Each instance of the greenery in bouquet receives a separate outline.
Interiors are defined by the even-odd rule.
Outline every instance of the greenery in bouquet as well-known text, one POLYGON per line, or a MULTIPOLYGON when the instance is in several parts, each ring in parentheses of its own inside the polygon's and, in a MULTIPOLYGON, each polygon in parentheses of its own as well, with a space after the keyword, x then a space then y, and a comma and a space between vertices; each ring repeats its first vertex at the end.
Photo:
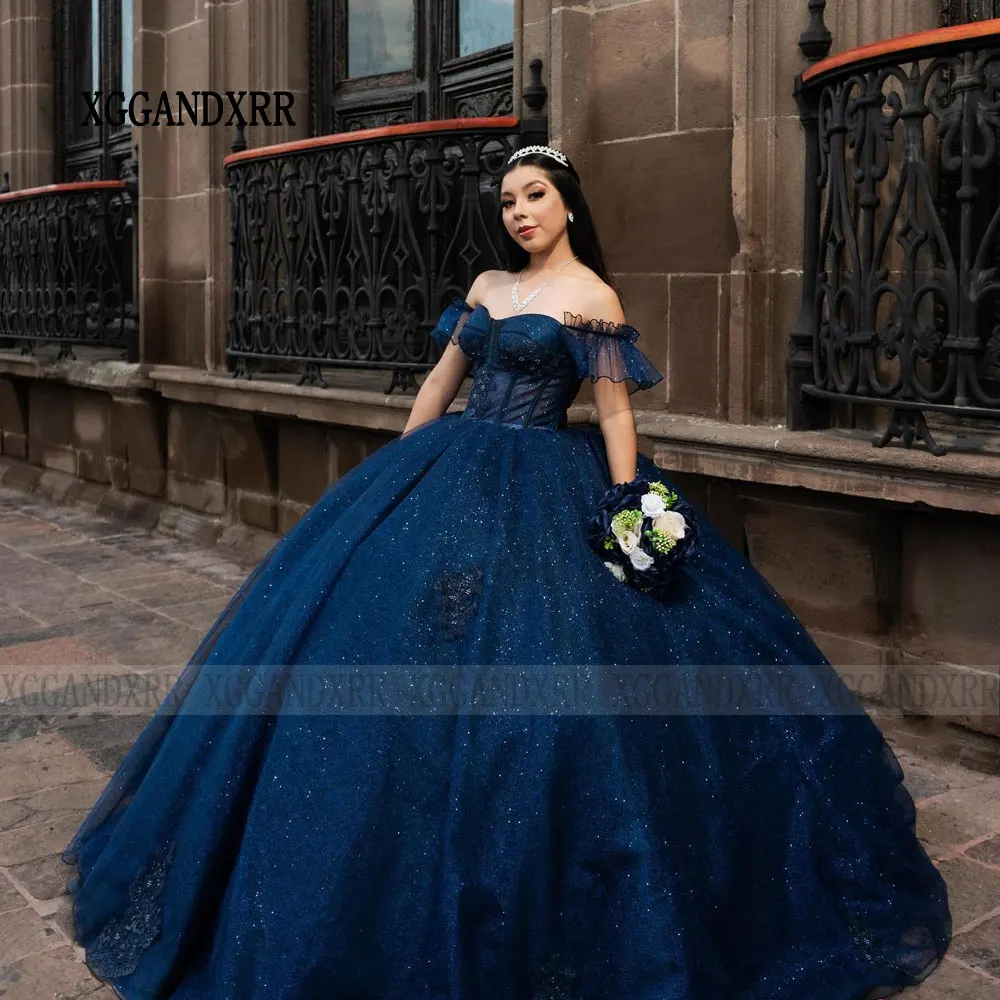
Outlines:
POLYGON ((697 544, 698 528, 693 508, 662 483, 634 480, 629 483, 617 484, 605 493, 587 527, 588 542, 609 570, 617 579, 653 596, 663 593, 675 578, 697 544))

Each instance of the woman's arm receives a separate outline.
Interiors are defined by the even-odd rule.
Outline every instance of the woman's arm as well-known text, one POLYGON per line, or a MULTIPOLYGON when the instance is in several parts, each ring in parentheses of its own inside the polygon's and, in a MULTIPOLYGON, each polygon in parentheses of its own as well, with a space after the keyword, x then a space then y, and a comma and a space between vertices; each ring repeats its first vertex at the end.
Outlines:
MULTIPOLYGON (((612 485, 630 482, 637 476, 637 438, 634 415, 626 383, 613 381, 608 378, 598 378, 593 384, 594 397, 600 425, 605 442, 612 485)), ((591 308, 592 316, 615 323, 624 323, 625 319, 619 299, 612 289, 605 286, 591 308)))
POLYGON ((416 396, 402 436, 422 425, 439 418, 445 413, 454 400, 470 367, 469 361, 457 344, 450 342, 438 362, 425 378, 416 396))
POLYGON ((637 437, 633 412, 625 382, 616 383, 602 377, 593 386, 599 421, 605 442, 612 485, 631 482, 637 475, 637 437))
MULTIPOLYGON (((470 361, 458 345, 452 341, 448 343, 440 359, 424 380, 416 396, 402 436, 424 424, 440 418, 452 404, 470 368, 470 361)), ((475 279, 465 300, 469 306, 476 306, 488 273, 484 272, 475 279)))

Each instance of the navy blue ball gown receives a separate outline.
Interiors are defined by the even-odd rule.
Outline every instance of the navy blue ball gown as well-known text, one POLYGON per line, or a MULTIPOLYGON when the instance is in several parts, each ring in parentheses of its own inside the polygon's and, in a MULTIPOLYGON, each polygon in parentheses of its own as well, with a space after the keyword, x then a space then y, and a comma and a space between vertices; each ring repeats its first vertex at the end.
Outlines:
MULTIPOLYGON (((583 527, 611 482, 601 430, 567 425, 566 412, 585 378, 627 381, 630 394, 660 381, 630 325, 528 314, 499 319, 457 297, 444 311, 432 336, 457 342, 473 364, 469 404, 394 439, 338 480, 248 577, 123 762, 63 855, 78 871, 72 887, 76 933, 92 971, 128 1000, 848 1000, 886 996, 921 980, 941 959, 951 935, 946 887, 914 834, 914 807, 891 749, 788 609, 754 569, 705 522, 697 549, 667 597, 656 599, 616 579, 587 545, 583 527), (718 667, 750 680, 789 668, 791 700, 808 710, 640 710, 556 710, 544 699, 525 710, 499 700, 426 710, 427 701, 381 702, 370 693, 370 676, 502 667, 540 677, 563 666, 604 671, 608 665, 646 667, 695 683, 718 667), (339 700, 309 702, 302 680, 327 682, 339 700)), ((639 455, 638 477, 668 483, 656 465, 639 455)))

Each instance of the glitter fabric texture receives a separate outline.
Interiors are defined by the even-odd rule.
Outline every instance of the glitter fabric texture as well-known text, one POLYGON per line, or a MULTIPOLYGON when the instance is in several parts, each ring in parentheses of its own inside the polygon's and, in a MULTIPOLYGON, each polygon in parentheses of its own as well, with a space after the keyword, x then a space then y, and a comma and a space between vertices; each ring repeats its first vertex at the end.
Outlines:
MULTIPOLYGON (((617 582, 586 543, 584 526, 611 481, 600 429, 567 426, 566 412, 584 379, 612 378, 640 390, 660 381, 630 326, 527 314, 499 319, 456 298, 433 331, 439 344, 454 340, 471 360, 474 376, 469 405, 389 442, 336 482, 248 577, 106 787, 63 855, 75 868, 74 927, 92 968, 126 1000, 871 1000, 918 982, 939 963, 952 935, 945 885, 914 834, 914 809, 894 754, 797 621, 759 574, 702 519, 700 544, 670 596, 660 601, 617 582), (642 667, 695 689, 719 666, 740 683, 787 680, 783 696, 806 711, 486 712, 367 711, 365 676, 379 669, 394 681, 430 668, 453 672, 471 665, 511 669, 539 680, 547 667, 642 667), (338 694, 336 705, 291 711, 286 696, 320 681, 338 694), (218 689, 248 691, 256 686, 279 696, 275 702, 240 698, 209 708, 218 689)), ((639 456, 638 475, 675 487, 647 458, 639 456)))

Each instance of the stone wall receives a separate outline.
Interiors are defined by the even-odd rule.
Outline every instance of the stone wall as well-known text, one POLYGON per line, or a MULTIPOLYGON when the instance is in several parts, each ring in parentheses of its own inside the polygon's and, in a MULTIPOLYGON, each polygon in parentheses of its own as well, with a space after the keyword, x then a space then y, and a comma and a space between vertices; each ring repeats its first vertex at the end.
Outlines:
POLYGON ((622 292, 626 318, 641 331, 643 348, 666 377, 654 390, 644 393, 640 405, 720 417, 726 408, 730 262, 738 246, 731 199, 731 0, 597 0, 587 5, 561 6, 545 0, 524 0, 523 60, 539 55, 545 64, 550 95, 550 141, 568 153, 580 171, 609 267, 622 292))
POLYGON ((168 408, 167 501, 232 522, 283 534, 291 528, 331 485, 394 436, 386 433, 312 423, 174 402, 168 408))
MULTIPOLYGON (((235 137, 235 127, 193 127, 187 124, 180 127, 138 128, 141 209, 140 236, 140 299, 143 360, 212 369, 224 365, 226 318, 228 314, 229 218, 224 162, 235 137)), ((198 0, 142 0, 136 3, 135 77, 148 92, 286 90, 294 95, 292 116, 295 126, 248 127, 246 137, 249 146, 263 146, 308 135, 308 33, 307 0, 237 0, 217 5, 198 0)))
POLYGON ((104 389, 42 379, 1 376, 0 381, 0 455, 119 490, 151 498, 222 521, 283 534, 292 527, 329 486, 394 437, 393 433, 337 426, 167 400, 143 388, 104 389))

